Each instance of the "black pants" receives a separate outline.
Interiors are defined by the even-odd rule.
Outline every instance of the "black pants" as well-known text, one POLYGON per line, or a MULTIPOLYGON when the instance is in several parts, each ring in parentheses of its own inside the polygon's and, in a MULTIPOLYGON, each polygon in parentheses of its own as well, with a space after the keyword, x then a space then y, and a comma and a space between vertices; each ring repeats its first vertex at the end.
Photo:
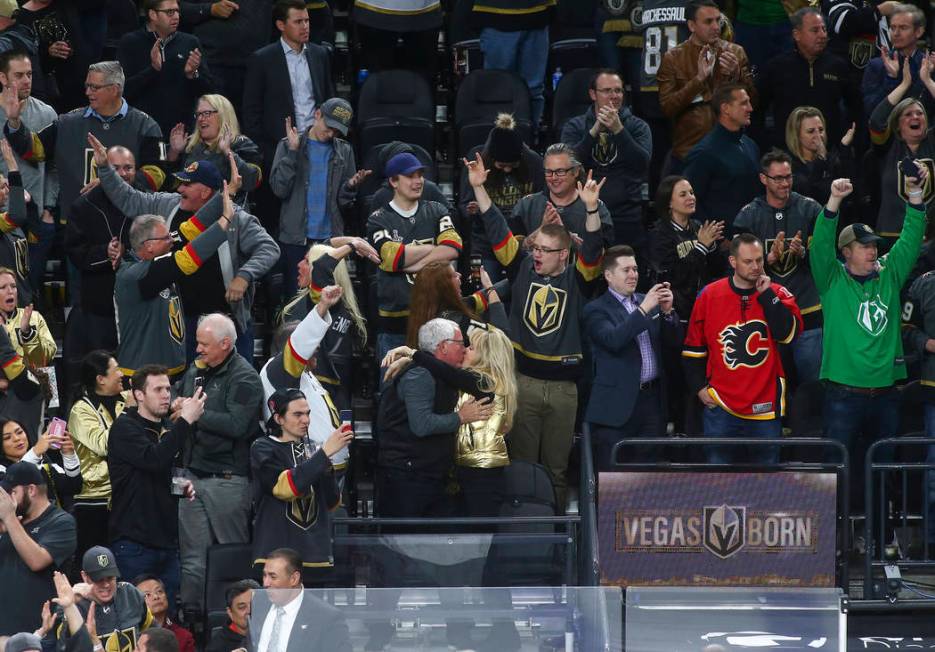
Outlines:
MULTIPOLYGON (((625 438, 650 437, 660 437, 664 435, 666 422, 661 407, 661 391, 658 379, 648 388, 640 391, 636 404, 628 421, 619 426, 610 426, 599 424, 591 424, 592 441, 595 468, 599 471, 613 470, 611 455, 614 445, 619 441, 625 438)), ((616 458, 621 461, 641 461, 651 457, 656 449, 646 446, 626 446, 616 458)))
POLYGON ((445 490, 445 477, 436 477, 394 469, 381 469, 377 477, 377 514, 382 517, 395 517, 402 518, 440 516, 444 514, 445 490))

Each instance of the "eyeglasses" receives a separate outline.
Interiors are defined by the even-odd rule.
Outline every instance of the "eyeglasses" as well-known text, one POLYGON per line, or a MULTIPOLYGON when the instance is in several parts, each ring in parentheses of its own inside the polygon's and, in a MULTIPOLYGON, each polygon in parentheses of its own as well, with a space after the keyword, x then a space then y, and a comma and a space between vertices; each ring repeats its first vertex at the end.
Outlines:
POLYGON ((618 95, 622 96, 624 94, 624 90, 621 88, 604 88, 602 89, 596 89, 596 92, 603 95, 618 95))
POLYGON ((174 237, 170 234, 160 237, 154 237, 148 238, 143 241, 144 243, 152 241, 172 241, 174 237))
POLYGON ((212 109, 213 110, 208 110, 198 111, 193 114, 196 119, 208 118, 215 114, 216 114, 220 111, 212 109))
POLYGON ((101 84, 85 83, 85 90, 91 90, 97 92, 103 89, 112 86, 117 85, 112 83, 106 84, 101 84))
POLYGON ((793 175, 776 176, 772 176, 764 174, 765 177, 777 183, 791 183, 793 180, 793 175))
POLYGON ((576 167, 567 167, 569 168, 544 169, 544 175, 547 177, 555 176, 559 178, 563 178, 564 177, 571 172, 577 169, 576 167))
POLYGON ((154 12, 164 14, 169 17, 174 17, 180 15, 180 10, 176 8, 174 9, 153 9, 154 12))
POLYGON ((465 346, 464 340, 460 339, 456 339, 451 338, 443 340, 443 342, 450 342, 455 343, 462 346, 465 346))
POLYGON ((563 248, 547 248, 535 245, 530 248, 533 252, 542 254, 549 253, 556 253, 560 252, 564 250, 563 248))

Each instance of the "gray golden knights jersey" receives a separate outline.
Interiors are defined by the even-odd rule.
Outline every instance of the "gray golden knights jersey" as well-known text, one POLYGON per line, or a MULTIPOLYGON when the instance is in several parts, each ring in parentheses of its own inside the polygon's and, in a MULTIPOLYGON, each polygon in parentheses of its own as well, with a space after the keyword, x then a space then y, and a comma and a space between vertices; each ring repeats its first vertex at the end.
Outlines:
POLYGON ((689 35, 685 18, 685 0, 643 0, 632 13, 634 26, 643 32, 644 41, 640 73, 640 92, 658 92, 656 74, 667 51, 687 39, 689 35))

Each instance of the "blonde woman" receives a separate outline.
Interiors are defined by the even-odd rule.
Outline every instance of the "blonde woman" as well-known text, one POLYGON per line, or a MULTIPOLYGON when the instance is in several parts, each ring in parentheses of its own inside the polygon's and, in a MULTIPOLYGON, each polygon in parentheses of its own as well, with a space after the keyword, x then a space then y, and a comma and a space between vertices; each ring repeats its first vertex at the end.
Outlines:
POLYGON ((517 403, 517 393, 514 352, 511 342, 504 332, 492 326, 471 326, 462 368, 457 368, 436 359, 433 355, 403 347, 392 350, 383 362, 390 367, 387 373, 388 379, 400 373, 407 365, 410 358, 429 370, 436 379, 460 391, 456 412, 466 401, 492 399, 492 413, 484 420, 461 424, 457 435, 455 451, 456 474, 460 485, 467 516, 494 516, 499 514, 503 491, 503 468, 510 464, 505 435, 512 429, 517 403))
POLYGON ((262 156, 258 147, 251 139, 241 133, 238 120, 231 102, 223 95, 209 94, 199 98, 194 115, 195 130, 191 135, 187 134, 184 124, 179 123, 170 132, 167 160, 180 169, 199 161, 210 160, 230 180, 229 171, 228 152, 232 152, 242 180, 241 190, 235 198, 236 203, 243 203, 246 194, 256 189, 262 181, 262 156))
POLYGON ((853 178, 854 157, 852 146, 855 129, 854 123, 829 152, 825 119, 820 109, 810 106, 800 106, 793 110, 788 117, 785 128, 786 147, 792 157, 793 189, 798 193, 816 200, 822 205, 826 203, 830 195, 830 185, 832 180, 838 178, 853 178))
POLYGON ((332 321, 328 332, 322 341, 316 359, 315 376, 327 389, 337 409, 350 409, 351 391, 351 370, 355 331, 362 347, 367 342, 366 322, 359 307, 345 259, 352 252, 379 263, 379 255, 365 239, 353 237, 337 237, 331 239, 331 246, 316 243, 309 250, 305 258, 299 262, 297 285, 302 290, 282 309, 281 322, 301 321, 319 301, 321 289, 335 284, 342 288, 342 299, 330 309, 332 321))

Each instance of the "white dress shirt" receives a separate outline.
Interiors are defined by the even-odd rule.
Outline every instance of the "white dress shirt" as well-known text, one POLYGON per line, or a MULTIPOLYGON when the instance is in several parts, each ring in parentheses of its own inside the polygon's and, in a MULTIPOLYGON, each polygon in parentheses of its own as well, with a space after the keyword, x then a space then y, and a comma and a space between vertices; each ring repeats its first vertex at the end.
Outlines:
POLYGON ((282 605, 285 612, 283 616, 279 636, 277 649, 269 649, 269 644, 276 613, 276 605, 272 604, 263 624, 258 647, 258 652, 286 652, 291 632, 303 600, 304 591, 300 590, 297 596, 286 605, 282 605))
POLYGON ((300 51, 293 50, 282 38, 280 40, 284 51, 292 89, 292 96, 294 105, 295 123, 298 133, 303 133, 311 125, 316 104, 310 71, 306 53, 307 47, 304 43, 300 51))

